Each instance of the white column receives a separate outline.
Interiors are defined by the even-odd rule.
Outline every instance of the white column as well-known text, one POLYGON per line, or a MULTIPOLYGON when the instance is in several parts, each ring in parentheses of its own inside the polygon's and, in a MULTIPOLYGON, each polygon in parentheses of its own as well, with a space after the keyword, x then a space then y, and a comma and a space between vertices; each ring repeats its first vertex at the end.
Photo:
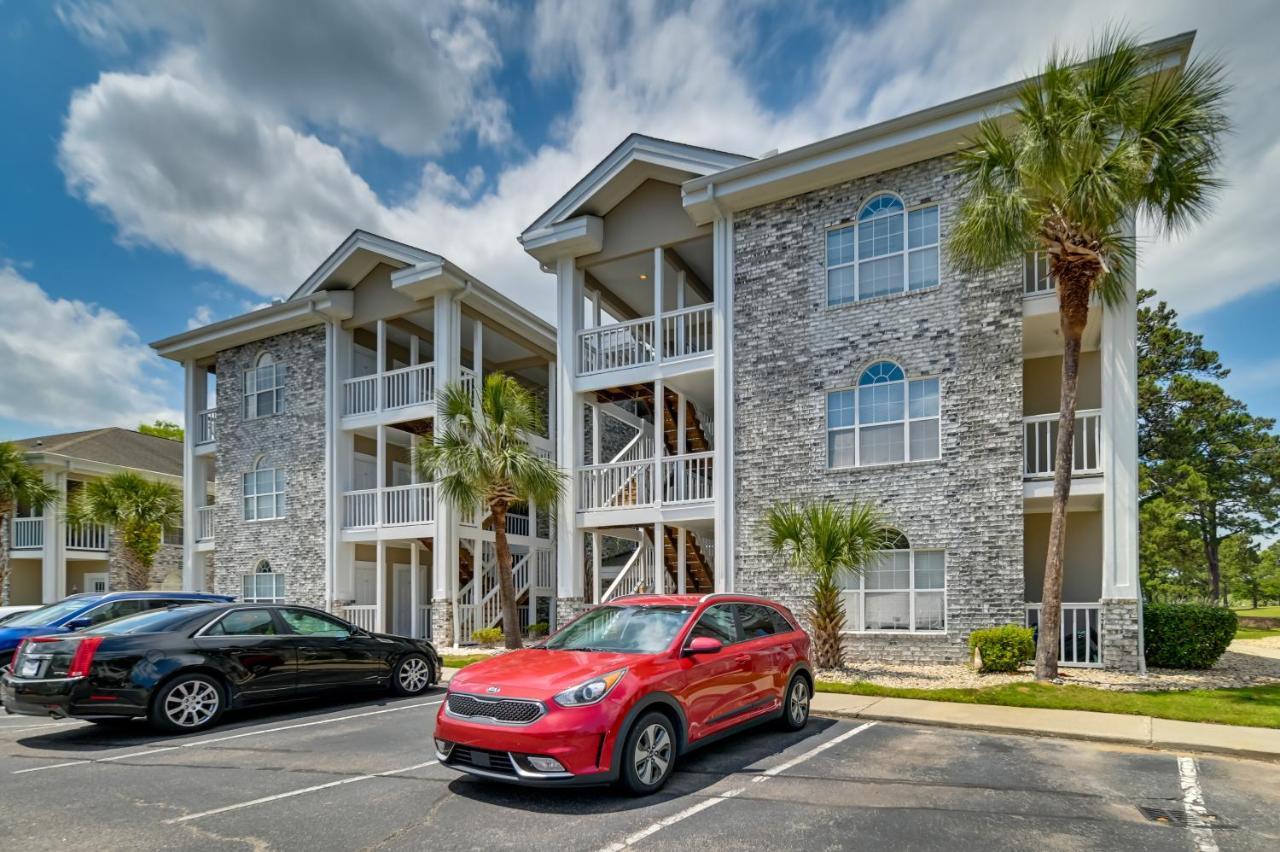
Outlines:
POLYGON ((678 565, 678 593, 682 595, 686 593, 687 583, 687 533, 685 528, 681 527, 677 527, 676 533, 678 537, 677 553, 678 565))
MULTIPOLYGON (((458 640, 458 616, 456 596, 458 571, 457 511, 437 494, 436 498, 432 557, 433 599, 450 602, 452 608, 451 619, 454 635, 450 637, 439 637, 439 641, 456 644, 458 640)), ((452 292, 442 292, 435 296, 433 310, 433 350, 435 386, 437 390, 458 381, 460 360, 460 306, 452 292)))
POLYGON ((420 599, 421 595, 419 573, 419 542, 415 539, 410 541, 410 596, 411 600, 410 607, 410 618, 411 636, 417 639, 421 634, 420 599))
POLYGON ((65 596, 65 568, 59 558, 58 535, 59 529, 58 516, 65 504, 65 477, 52 471, 44 470, 43 475, 45 483, 58 489, 60 477, 62 482, 58 503, 49 505, 43 508, 42 535, 43 540, 42 559, 42 602, 47 604, 54 602, 65 596))
POLYGON ((594 401, 590 403, 591 417, 592 433, 591 456, 590 454, 591 464, 596 465, 601 463, 601 450, 600 429, 601 417, 598 403, 594 401))
POLYGON ((384 521, 384 494, 386 486, 386 471, 387 461, 386 438, 386 425, 379 424, 376 428, 376 483, 375 522, 380 528, 384 521))
POLYGON ((658 520, 654 524, 653 530, 654 534, 654 586, 652 593, 662 595, 665 591, 665 527, 662 521, 658 520))
POLYGON ((343 527, 343 492, 353 486, 354 434, 341 428, 344 381, 351 376, 355 336, 336 321, 331 324, 333 340, 333 382, 329 413, 330 457, 330 472, 328 478, 328 521, 332 531, 329 560, 330 594, 333 599, 348 599, 354 596, 354 547, 342 541, 341 531, 343 527))
POLYGON ((387 632, 386 547, 383 541, 377 541, 375 546, 376 550, 376 603, 375 624, 377 632, 387 632))
POLYGON ((665 426, 664 419, 665 401, 664 397, 665 389, 663 380, 659 378, 654 381, 653 429, 654 433, 653 486, 653 503, 660 506, 665 500, 663 480, 663 458, 665 454, 665 426))
POLYGON ((419 354, 420 340, 416 333, 410 335, 410 366, 414 366, 418 365, 420 356, 419 354))
POLYGON ((577 473, 582 461, 583 417, 575 380, 576 363, 575 344, 583 320, 583 273, 577 269, 573 258, 562 258, 557 261, 557 354, 554 377, 557 412, 555 431, 558 464, 569 473, 556 517, 556 531, 558 563, 561 569, 557 573, 557 593, 559 598, 580 598, 584 596, 583 567, 583 541, 577 527, 577 473))
POLYGON ((385 370, 387 352, 386 345, 386 321, 379 319, 376 324, 376 399, 377 411, 381 412, 385 404, 385 395, 383 374, 385 370))
POLYGON ((732 344, 733 286, 733 222, 730 216, 715 218, 713 225, 713 327, 712 331, 714 362, 714 401, 713 405, 714 431, 713 487, 717 506, 714 525, 714 573, 715 591, 734 591, 733 562, 734 556, 733 401, 732 344))
POLYGON ((602 535, 597 532, 592 532, 592 561, 594 594, 591 600, 592 603, 600 603, 603 590, 603 586, 601 574, 602 566, 602 535))
POLYGON ((1102 389, 1102 426, 1101 445, 1104 468, 1103 541, 1103 598, 1135 599, 1139 597, 1138 570, 1138 494, 1136 308, 1136 291, 1131 285, 1123 304, 1104 309, 1101 357, 1102 389))
POLYGON ((197 558, 195 547, 198 508, 204 504, 203 495, 199 489, 203 487, 203 477, 197 477, 197 461, 194 450, 199 411, 207 404, 207 373, 191 360, 183 362, 185 380, 184 385, 183 492, 183 572, 182 589, 190 591, 201 591, 203 583, 196 566, 197 558))
POLYGON ((661 246, 654 249, 654 285, 653 289, 654 303, 654 343, 656 360, 661 360, 664 352, 663 341, 663 324, 662 320, 664 281, 664 250, 661 246))
POLYGON ((477 391, 482 387, 483 371, 483 323, 478 317, 473 320, 473 343, 472 370, 475 377, 477 391))
POLYGON ((324 453, 325 535, 324 562, 325 591, 324 608, 328 611, 333 611, 337 585, 339 531, 341 527, 341 465, 338 458, 342 443, 340 434, 342 382, 346 372, 340 357, 343 351, 341 327, 336 320, 330 320, 325 327, 324 453))

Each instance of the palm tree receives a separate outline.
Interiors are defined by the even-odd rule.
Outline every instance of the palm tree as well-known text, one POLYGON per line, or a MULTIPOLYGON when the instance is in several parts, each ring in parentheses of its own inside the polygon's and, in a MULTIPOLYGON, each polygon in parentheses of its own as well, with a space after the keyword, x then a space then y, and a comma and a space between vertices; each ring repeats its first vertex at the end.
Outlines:
POLYGON ((869 503, 854 503, 847 510, 833 503, 826 501, 814 504, 783 504, 770 507, 764 521, 769 546, 777 554, 785 556, 793 568, 805 574, 811 583, 805 613, 814 642, 814 657, 818 668, 839 668, 843 665, 842 634, 845 618, 841 580, 844 574, 859 574, 875 552, 883 548, 891 534, 875 508, 869 503))
POLYGON ((423 479, 436 481, 440 496, 462 512, 483 504, 490 512, 498 560, 499 591, 506 648, 512 649, 522 647, 512 572, 512 558, 505 531, 506 514, 513 504, 529 503, 546 510, 555 505, 563 491, 563 475, 553 461, 538 456, 529 446, 525 437, 539 429, 538 407, 531 393, 510 376, 493 372, 485 378, 478 402, 469 390, 458 384, 449 384, 438 397, 439 417, 433 441, 414 448, 414 463, 423 479))
POLYGON ((74 525, 101 524, 112 526, 112 562, 124 566, 126 583, 129 590, 146 590, 151 582, 151 570, 165 530, 180 528, 182 521, 183 504, 180 492, 171 485, 147 479, 134 473, 126 471, 88 482, 68 503, 67 522, 74 525))
POLYGON ((949 243, 951 261, 960 271, 979 272, 1009 267, 1030 251, 1044 253, 1056 283, 1063 354, 1052 512, 1036 662, 1037 679, 1056 678, 1067 501, 1070 490, 1080 348, 1092 298, 1111 308, 1129 298, 1136 220, 1143 219, 1160 235, 1181 231, 1203 218, 1220 183, 1215 174, 1227 122, 1223 108, 1227 89, 1220 64, 1200 61, 1156 73, 1153 56, 1125 33, 1113 31, 1104 34, 1085 58, 1054 52, 1040 76, 1027 82, 1019 93, 1010 128, 991 118, 983 121, 969 147, 960 153, 958 168, 963 195, 949 243))
POLYGON ((41 510, 57 502, 58 491, 44 481, 40 472, 28 463, 23 452, 13 442, 0 442, 0 605, 9 605, 11 588, 10 565, 9 561, 11 520, 19 504, 41 510))

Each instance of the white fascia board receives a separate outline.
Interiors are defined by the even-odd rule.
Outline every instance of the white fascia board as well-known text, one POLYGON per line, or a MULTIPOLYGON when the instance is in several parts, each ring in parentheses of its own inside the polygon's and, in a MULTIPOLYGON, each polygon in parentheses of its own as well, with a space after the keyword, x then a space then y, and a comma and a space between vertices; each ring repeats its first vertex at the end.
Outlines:
MULTIPOLYGON (((684 208, 698 225, 707 223, 718 215, 743 210, 847 180, 960 150, 983 117, 1010 120, 1023 80, 823 140, 766 158, 686 181, 682 186, 684 208)), ((1159 73, 1184 64, 1195 34, 1191 32, 1144 45, 1153 57, 1152 73, 1159 73)))
POLYGON ((328 257, 319 266, 290 297, 290 301, 316 292, 356 251, 365 250, 382 256, 390 262, 410 266, 426 262, 443 260, 438 255, 367 231, 356 230, 328 257))
POLYGON ((416 300, 431 298, 441 292, 459 290, 465 286, 465 275, 442 258, 438 258, 391 273, 392 288, 416 300))
POLYGON ((166 474, 144 468, 140 468, 118 465, 51 452, 38 451, 25 454, 27 461, 34 466, 44 467, 71 474, 105 477, 124 472, 132 472, 150 480, 163 482, 180 487, 183 481, 182 475, 166 474))
POLYGON ((527 232, 518 238, 526 252, 544 264, 550 264, 560 257, 578 257, 599 252, 603 247, 603 219, 595 216, 583 216, 527 232))
POLYGON ((645 136, 633 133, 608 155, 554 204, 523 231, 521 237, 522 242, 538 231, 561 222, 594 196, 632 162, 639 161, 700 175, 710 174, 751 161, 750 157, 645 136))
POLYGON ((161 356, 179 362, 204 358, 226 349, 318 324, 331 319, 340 320, 349 319, 353 313, 354 297, 350 291, 322 291, 306 297, 276 304, 239 316, 154 342, 150 346, 161 356))

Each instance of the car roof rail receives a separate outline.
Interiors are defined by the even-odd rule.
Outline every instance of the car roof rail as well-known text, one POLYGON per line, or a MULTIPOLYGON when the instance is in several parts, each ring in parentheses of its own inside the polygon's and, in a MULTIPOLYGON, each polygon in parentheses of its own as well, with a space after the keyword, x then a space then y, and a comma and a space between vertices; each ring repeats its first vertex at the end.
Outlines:
POLYGON ((702 603, 721 598, 744 598, 763 601, 771 603, 770 599, 763 596, 745 593, 729 592, 713 592, 703 595, 699 602, 702 603))

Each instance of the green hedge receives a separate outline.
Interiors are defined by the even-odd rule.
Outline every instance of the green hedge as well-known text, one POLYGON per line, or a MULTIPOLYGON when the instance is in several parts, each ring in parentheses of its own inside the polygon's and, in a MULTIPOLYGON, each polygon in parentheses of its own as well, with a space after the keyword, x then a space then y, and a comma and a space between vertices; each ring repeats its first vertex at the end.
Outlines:
POLYGON ((1145 654, 1148 665, 1167 668, 1206 669, 1214 665, 1235 636, 1237 625, 1237 614, 1228 608, 1196 604, 1160 604, 1150 603, 1143 606, 1145 654))
POLYGON ((1022 664, 1034 658, 1035 652, 1034 632, 1032 628, 1013 625, 1005 625, 998 627, 976 630, 969 635, 969 646, 971 654, 975 649, 981 654, 981 672, 1015 672, 1022 664))
POLYGON ((483 628, 475 630, 471 635, 471 640, 483 646, 490 646, 495 645, 503 641, 504 635, 502 629, 495 627, 490 628, 483 628))

